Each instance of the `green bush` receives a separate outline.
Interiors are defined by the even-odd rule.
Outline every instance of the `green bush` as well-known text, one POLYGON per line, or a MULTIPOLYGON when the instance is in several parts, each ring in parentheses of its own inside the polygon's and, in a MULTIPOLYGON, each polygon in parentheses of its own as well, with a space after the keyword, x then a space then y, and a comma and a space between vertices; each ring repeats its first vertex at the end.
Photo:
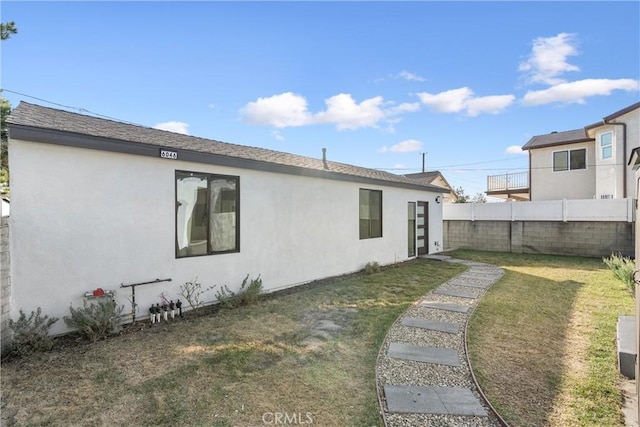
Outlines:
POLYGON ((116 302, 109 297, 108 299, 87 305, 85 300, 84 307, 75 309, 70 305, 70 310, 71 316, 65 316, 64 320, 67 326, 78 330, 81 335, 90 340, 94 341, 105 338, 112 335, 118 334, 121 330, 121 316, 124 306, 117 306, 116 302))
POLYGON ((613 274, 626 285, 631 292, 634 293, 634 282, 635 262, 628 257, 624 257, 620 254, 613 254, 608 258, 603 258, 603 262, 608 268, 612 270, 613 274))
POLYGON ((373 274, 378 273, 382 270, 378 262, 369 262, 365 265, 364 272, 365 274, 369 275, 373 274))
POLYGON ((54 323, 57 322, 58 318, 50 318, 46 315, 42 316, 41 308, 39 306, 36 311, 32 311, 28 317, 20 308, 19 313, 19 317, 16 321, 9 319, 9 327, 13 333, 10 350, 11 354, 20 357, 26 356, 36 352, 49 351, 53 348, 54 342, 53 338, 49 336, 49 330, 54 323))
POLYGON ((249 305, 257 302, 260 298, 263 291, 262 284, 262 280, 259 274, 256 279, 251 280, 247 286, 249 275, 247 275, 243 281, 239 290, 236 292, 231 291, 228 286, 224 285, 220 290, 216 292, 216 297, 218 300, 220 305, 226 308, 233 308, 245 305, 249 305))

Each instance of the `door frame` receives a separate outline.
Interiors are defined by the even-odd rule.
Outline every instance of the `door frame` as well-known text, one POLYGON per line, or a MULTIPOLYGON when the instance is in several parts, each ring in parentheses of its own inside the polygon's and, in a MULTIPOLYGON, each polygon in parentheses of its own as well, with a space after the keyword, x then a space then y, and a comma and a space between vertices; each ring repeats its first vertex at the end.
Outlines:
POLYGON ((429 250, 429 202, 425 201, 417 201, 416 220, 417 256, 428 254, 429 250), (424 229, 424 232, 422 236, 419 236, 418 230, 424 229), (420 214, 420 208, 422 206, 424 207, 423 214, 420 214), (422 225, 420 225, 419 218, 423 218, 422 225), (421 247, 420 243, 421 239, 423 241, 421 247))

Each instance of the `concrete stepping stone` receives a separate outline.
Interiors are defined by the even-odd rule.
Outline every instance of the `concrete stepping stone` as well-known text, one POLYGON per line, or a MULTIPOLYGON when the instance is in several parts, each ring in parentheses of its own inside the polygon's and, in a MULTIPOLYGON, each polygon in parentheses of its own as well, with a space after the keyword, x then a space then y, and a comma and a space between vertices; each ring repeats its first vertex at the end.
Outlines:
POLYGON ((444 303, 432 301, 425 301, 420 303, 421 307, 437 309, 456 312, 465 313, 469 310, 468 306, 456 304, 444 303))
POLYGON ((387 353, 389 357, 394 358, 421 362, 453 366, 460 366, 457 350, 438 347, 429 347, 398 343, 390 343, 390 345, 387 353))
POLYGON ((479 401, 468 388, 453 387, 444 387, 440 386, 432 387, 385 385, 384 392, 386 399, 388 411, 392 413, 421 413, 466 416, 488 416, 486 411, 479 401))
POLYGON ((442 332, 455 334, 459 332, 459 323, 433 321, 422 318, 406 317, 402 320, 401 324, 406 326, 419 328, 438 331, 442 332))
POLYGON ((446 284, 457 286, 459 286, 470 287, 480 289, 486 289, 491 286, 489 285, 481 284, 477 283, 465 282, 455 282, 451 281, 446 284))
POLYGON ((461 291, 448 289, 444 289, 438 288, 433 291, 434 294, 449 296, 459 297, 463 298, 474 299, 478 297, 478 295, 477 294, 461 291))

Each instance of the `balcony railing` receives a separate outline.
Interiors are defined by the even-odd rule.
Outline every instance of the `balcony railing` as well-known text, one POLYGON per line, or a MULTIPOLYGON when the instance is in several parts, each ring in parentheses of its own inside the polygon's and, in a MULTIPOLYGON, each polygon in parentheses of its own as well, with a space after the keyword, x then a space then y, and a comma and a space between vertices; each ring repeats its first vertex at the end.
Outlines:
POLYGON ((520 172, 518 173, 510 173, 499 175, 487 176, 487 192, 515 190, 520 189, 526 189, 529 187, 528 180, 528 172, 520 172))

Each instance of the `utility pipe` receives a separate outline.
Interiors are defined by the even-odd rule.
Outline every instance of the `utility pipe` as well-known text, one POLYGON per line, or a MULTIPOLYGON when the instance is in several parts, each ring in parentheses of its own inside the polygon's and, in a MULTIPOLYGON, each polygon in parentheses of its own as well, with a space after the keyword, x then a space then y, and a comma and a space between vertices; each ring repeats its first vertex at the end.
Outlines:
POLYGON ((170 278, 164 279, 160 279, 156 279, 151 281, 129 284, 127 285, 121 284, 120 287, 123 288, 131 287, 132 291, 131 306, 132 304, 132 323, 135 323, 136 319, 136 314, 135 314, 137 306, 135 300, 135 287, 137 286, 157 283, 164 282, 170 282, 173 280, 170 278))

